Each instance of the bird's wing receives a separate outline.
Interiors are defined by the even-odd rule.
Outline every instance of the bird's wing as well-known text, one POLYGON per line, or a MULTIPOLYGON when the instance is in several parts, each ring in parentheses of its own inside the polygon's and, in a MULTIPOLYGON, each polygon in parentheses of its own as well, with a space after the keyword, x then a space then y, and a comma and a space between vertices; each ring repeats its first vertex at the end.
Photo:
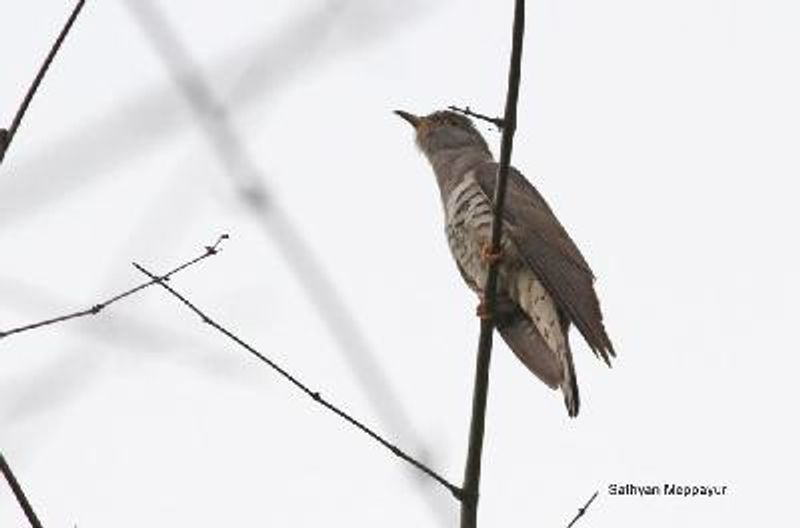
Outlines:
MULTIPOLYGON (((503 218, 505 232, 514 242, 523 256, 563 311, 576 326, 594 352, 609 363, 609 355, 614 356, 613 346, 604 328, 598 299, 593 287, 594 276, 588 264, 547 203, 534 187, 513 167, 509 170, 503 218)), ((474 171, 476 180, 489 200, 493 200, 498 163, 491 162, 480 165, 474 171)))

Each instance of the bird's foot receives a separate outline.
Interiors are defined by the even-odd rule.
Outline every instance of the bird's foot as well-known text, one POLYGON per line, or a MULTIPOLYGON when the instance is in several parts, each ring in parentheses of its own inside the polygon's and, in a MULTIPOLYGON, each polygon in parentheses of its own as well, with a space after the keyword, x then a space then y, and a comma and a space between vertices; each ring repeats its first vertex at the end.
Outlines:
POLYGON ((501 260, 503 256, 503 252, 502 249, 498 249, 496 252, 492 250, 491 242, 484 242, 481 246, 480 250, 479 255, 481 261, 484 265, 488 265, 495 264, 501 260))
POLYGON ((476 316, 482 320, 487 320, 493 318, 493 314, 488 308, 485 303, 484 297, 481 294, 479 297, 480 301, 476 308, 476 316))

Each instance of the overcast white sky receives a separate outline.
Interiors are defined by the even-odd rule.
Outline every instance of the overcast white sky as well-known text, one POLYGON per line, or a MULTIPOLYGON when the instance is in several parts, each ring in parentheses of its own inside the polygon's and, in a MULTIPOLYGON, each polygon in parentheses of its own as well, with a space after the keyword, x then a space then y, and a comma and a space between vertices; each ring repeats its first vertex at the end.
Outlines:
MULTIPOLYGON (((462 283, 446 247, 436 184, 406 125, 390 113, 395 107, 423 113, 458 103, 496 115, 503 110, 512 1, 393 1, 159 2, 218 98, 230 104, 232 122, 277 206, 322 263, 359 329, 379 373, 344 352, 297 278, 305 268, 287 264, 279 244, 296 240, 269 217, 259 220, 245 206, 201 125, 126 3, 89 1, 57 59, 0 170, 0 329, 86 307, 141 280, 132 259, 163 271, 194 255, 223 231, 232 235, 221 254, 176 278, 173 284, 216 318, 331 399, 413 452, 425 451, 432 466, 459 484, 465 455, 478 324, 473 296, 462 283), (402 405, 392 411, 389 393, 402 405)), ((497 339, 492 367, 480 518, 484 526, 564 526, 595 489, 601 493, 579 526, 751 526, 792 522, 797 470, 797 311, 799 254, 796 241, 800 130, 800 4, 786 0, 675 0, 670 2, 530 0, 514 162, 545 195, 592 265, 618 360, 610 371, 594 358, 575 331, 572 337, 583 403, 579 418, 568 420, 560 395, 544 388, 497 339), (727 484, 725 498, 615 497, 606 493, 609 483, 659 484, 727 484)), ((153 288, 93 317, 0 341, 0 447, 18 474, 45 526, 115 527, 168 526, 456 526, 458 507, 445 490, 427 483, 371 440, 323 410, 199 321, 164 293, 153 288)), ((0 23, 0 120, 6 126, 72 5, 69 1, 3 0, 0 23)), ((7 488, 0 485, 0 526, 23 526, 25 520, 7 488)), ((500 135, 481 125, 496 152, 500 135)))

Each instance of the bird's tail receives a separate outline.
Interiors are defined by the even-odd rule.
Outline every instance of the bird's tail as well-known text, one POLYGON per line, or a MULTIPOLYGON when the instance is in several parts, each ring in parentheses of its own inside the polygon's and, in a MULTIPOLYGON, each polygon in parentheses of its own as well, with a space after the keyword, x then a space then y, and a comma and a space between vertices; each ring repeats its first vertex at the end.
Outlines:
POLYGON ((503 306, 502 311, 498 311, 497 329, 507 345, 527 368, 543 382, 552 389, 561 388, 569 416, 573 417, 578 414, 579 406, 579 397, 576 377, 570 349, 565 335, 565 347, 563 353, 558 353, 550 348, 541 336, 530 318, 517 306, 510 307, 510 303, 503 306))
POLYGON ((565 403, 570 417, 574 417, 578 414, 580 403, 579 391, 577 381, 568 335, 566 330, 564 334, 565 340, 565 363, 566 361, 565 377, 561 387, 563 394, 565 403))

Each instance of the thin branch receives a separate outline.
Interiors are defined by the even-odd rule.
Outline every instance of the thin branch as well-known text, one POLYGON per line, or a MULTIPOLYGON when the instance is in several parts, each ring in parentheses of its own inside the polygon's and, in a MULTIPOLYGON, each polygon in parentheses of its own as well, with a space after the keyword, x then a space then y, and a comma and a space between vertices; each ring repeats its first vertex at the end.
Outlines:
POLYGON ((584 516, 587 510, 592 503, 598 495, 600 491, 595 491, 595 492, 583 507, 579 508, 578 513, 567 526, 567 528, 572 528, 575 523, 583 516, 584 516))
POLYGON ((9 485, 19 504, 33 528, 43 528, 31 505, 2 453, 0 453, 0 473, 2 473, 9 485))
POLYGON ((0 165, 4 159, 5 153, 10 142, 10 134, 8 130, 4 128, 0 128, 0 165))
POLYGON ((245 143, 234 127, 227 106, 215 96, 202 71, 154 2, 138 0, 125 3, 145 32, 194 112, 208 137, 211 148, 227 171, 239 196, 250 212, 273 241, 337 344, 340 351, 344 354, 371 402, 390 425, 405 436, 411 431, 410 422, 367 342, 363 332, 316 254, 280 203, 272 198, 272 192, 264 182, 266 178, 249 152, 245 143))
MULTIPOLYGON (((21 326, 4 331, 0 329, 0 340, 10 336, 43 327, 66 321, 100 313, 104 309, 110 305, 153 285, 157 282, 152 280, 147 282, 140 284, 99 303, 95 304, 89 308, 77 311, 64 315, 21 326)), ((228 234, 222 234, 212 246, 206 246, 203 254, 188 261, 171 270, 162 278, 167 278, 185 269, 190 267, 207 258, 220 252, 219 246, 223 240, 228 238, 228 234)))
POLYGON ((28 108, 46 73, 83 7, 86 0, 78 0, 71 14, 51 48, 26 94, 16 113, 11 125, 8 130, 0 129, 0 165, 2 162, 6 152, 17 131, 28 108))
POLYGON ((167 276, 158 276, 152 273, 137 263, 132 263, 136 268, 175 297, 189 309, 200 317, 203 323, 207 324, 233 341, 263 363, 267 365, 313 400, 340 417, 379 443, 401 459, 410 464, 439 483, 461 501, 462 490, 426 465, 408 454, 341 408, 327 401, 319 392, 312 389, 307 385, 232 332, 217 322, 167 283, 167 276))
MULTIPOLYGON (((236 129, 230 109, 234 101, 228 103, 216 96, 200 65, 194 58, 189 47, 182 42, 157 3, 151 0, 127 0, 126 5, 154 48, 194 113, 203 131, 208 137, 210 147, 223 166, 243 204, 276 246, 344 357, 368 399, 391 434, 400 437, 409 437, 412 433, 411 421, 400 400, 392 389, 389 380, 365 336, 321 261, 280 202, 273 199, 273 193, 265 182, 267 178, 248 149, 246 141, 236 129)), ((329 9, 334 13, 333 4, 344 5, 333 1, 329 9)), ((439 508, 435 511, 441 516, 443 511, 439 508)), ((429 451, 421 444, 420 451, 429 451)), ((424 493, 430 504, 429 494, 424 493)))
MULTIPOLYGON (((461 506, 461 528, 475 528, 477 524, 477 510, 479 495, 481 465, 489 375, 494 321, 490 318, 483 318, 481 324, 478 351, 477 355, 468 451, 463 485, 464 495, 461 506)), ((494 208, 492 222, 491 253, 499 255, 501 250, 502 216, 505 199, 505 192, 513 145, 513 138, 516 128, 516 119, 521 73, 521 63, 524 29, 524 0, 516 0, 513 25, 512 47, 508 77, 508 83, 500 158, 493 199, 494 208)), ((490 262, 486 283, 483 291, 485 311, 491 315, 495 307, 498 272, 498 259, 494 259, 490 262)))
POLYGON ((462 108, 452 105, 447 107, 449 109, 473 118, 481 120, 486 121, 494 125, 498 130, 502 131, 504 127, 504 119, 497 117, 491 117, 484 114, 478 113, 471 110, 469 106, 462 108))
MULTIPOLYGON (((86 118, 79 127, 70 127, 62 134, 32 147, 30 156, 14 168, 26 185, 14 184, 15 180, 0 180, 0 231, 41 209, 85 191, 101 177, 110 174, 105 168, 115 168, 155 148, 185 128, 184 114, 165 93, 167 87, 159 82, 121 101, 114 109, 93 119, 86 118), (69 166, 69 178, 53 178, 52 174, 62 170, 69 166)), ((224 101, 233 117, 240 115, 261 101, 276 97, 303 78, 312 69, 320 71, 323 65, 339 56, 363 49, 376 41, 398 31, 409 18, 402 14, 410 12, 406 3, 396 2, 384 9, 373 9, 370 3, 352 0, 345 2, 329 0, 325 3, 317 2, 279 28, 276 33, 259 31, 256 38, 245 41, 241 45, 217 55, 203 67, 210 79, 232 79, 231 89, 225 92, 224 101), (360 30, 367 22, 373 30, 365 32, 360 30), (332 35, 335 41, 329 41, 324 35, 332 35)), ((440 1, 417 3, 412 11, 415 17, 433 9, 440 1)))

